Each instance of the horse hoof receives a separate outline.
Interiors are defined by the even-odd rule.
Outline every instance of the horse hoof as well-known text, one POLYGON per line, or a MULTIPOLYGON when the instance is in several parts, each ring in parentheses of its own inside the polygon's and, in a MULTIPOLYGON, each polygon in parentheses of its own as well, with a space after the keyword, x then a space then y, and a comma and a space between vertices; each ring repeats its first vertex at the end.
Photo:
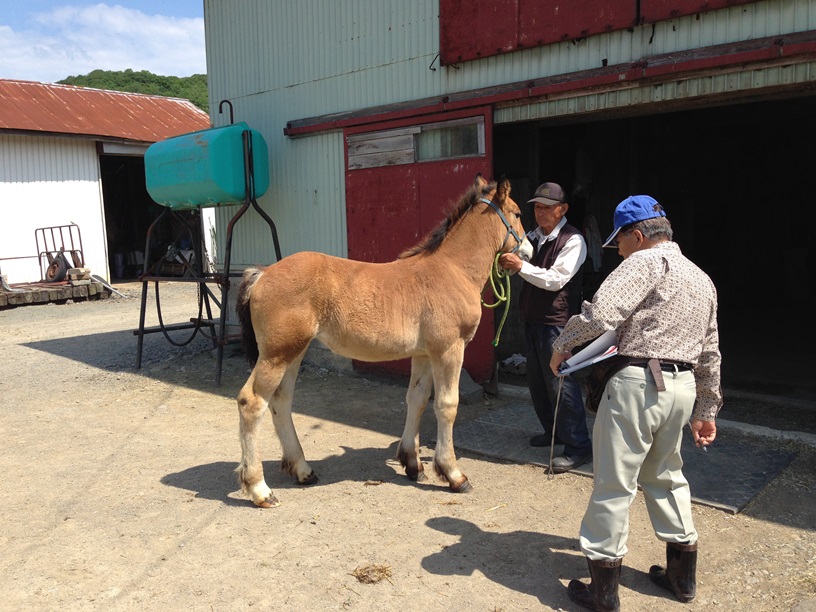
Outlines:
POLYGON ((451 488, 454 492, 461 493, 466 493, 472 490, 473 487, 466 477, 462 482, 457 485, 451 484, 451 488))
POLYGON ((415 473, 406 473, 407 477, 414 482, 423 482, 427 480, 427 476, 424 471, 422 471, 415 473))
POLYGON ((319 480, 317 476, 313 470, 304 480, 298 480, 298 484, 305 486, 316 484, 319 480))
POLYGON ((267 498, 259 502, 255 502, 256 505, 262 508, 271 508, 279 506, 280 504, 279 500, 271 493, 267 498))
POLYGON ((427 480, 427 477, 424 471, 424 469, 415 471, 406 469, 406 474, 408 478, 412 481, 417 482, 423 482, 427 480))

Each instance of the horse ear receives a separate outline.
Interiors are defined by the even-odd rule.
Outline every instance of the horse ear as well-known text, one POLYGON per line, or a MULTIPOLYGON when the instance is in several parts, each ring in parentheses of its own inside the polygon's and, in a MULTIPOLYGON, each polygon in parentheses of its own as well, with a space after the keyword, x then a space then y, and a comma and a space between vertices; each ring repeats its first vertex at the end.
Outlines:
POLYGON ((503 200, 509 198, 511 191, 511 185, 509 180, 503 175, 499 180, 497 188, 497 194, 500 200, 503 200))
POLYGON ((475 187, 481 188, 487 185, 488 183, 485 179, 481 173, 477 173, 477 174, 474 179, 473 183, 475 187))

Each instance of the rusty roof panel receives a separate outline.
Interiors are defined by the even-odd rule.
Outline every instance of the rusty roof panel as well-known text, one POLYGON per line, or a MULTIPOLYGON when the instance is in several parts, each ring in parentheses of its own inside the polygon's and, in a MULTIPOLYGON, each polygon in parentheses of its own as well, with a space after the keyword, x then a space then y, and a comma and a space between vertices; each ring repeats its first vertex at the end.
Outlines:
POLYGON ((9 130, 120 139, 151 143, 177 135, 210 128, 209 115, 185 99, 113 91, 37 82, 0 79, 0 131, 9 130))

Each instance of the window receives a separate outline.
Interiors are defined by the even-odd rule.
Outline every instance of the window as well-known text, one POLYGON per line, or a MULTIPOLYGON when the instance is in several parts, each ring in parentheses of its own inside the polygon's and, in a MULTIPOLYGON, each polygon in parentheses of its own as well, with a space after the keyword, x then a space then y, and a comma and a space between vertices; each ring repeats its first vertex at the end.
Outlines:
POLYGON ((415 142, 417 161, 423 161, 461 157, 476 156, 484 154, 484 124, 480 117, 477 121, 468 119, 461 122, 455 121, 426 125, 422 127, 420 132, 415 135, 415 142))
POLYGON ((347 137, 349 170, 454 158, 483 156, 485 152, 484 118, 479 116, 469 118, 408 127, 400 129, 351 135, 347 137))

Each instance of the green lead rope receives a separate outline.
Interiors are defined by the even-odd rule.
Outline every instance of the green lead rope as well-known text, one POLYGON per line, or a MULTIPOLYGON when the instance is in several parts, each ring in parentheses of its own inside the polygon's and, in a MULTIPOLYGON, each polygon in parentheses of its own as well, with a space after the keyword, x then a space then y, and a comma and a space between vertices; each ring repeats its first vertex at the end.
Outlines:
POLYGON ((504 303, 505 307, 495 338, 492 343, 494 347, 498 346, 500 335, 508 313, 510 300, 510 274, 499 267, 498 262, 502 253, 498 252, 495 257, 491 271, 490 277, 490 281, 493 293, 497 301, 492 304, 488 304, 482 298, 481 305, 487 308, 495 308, 504 303))

